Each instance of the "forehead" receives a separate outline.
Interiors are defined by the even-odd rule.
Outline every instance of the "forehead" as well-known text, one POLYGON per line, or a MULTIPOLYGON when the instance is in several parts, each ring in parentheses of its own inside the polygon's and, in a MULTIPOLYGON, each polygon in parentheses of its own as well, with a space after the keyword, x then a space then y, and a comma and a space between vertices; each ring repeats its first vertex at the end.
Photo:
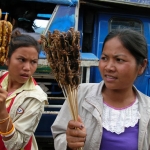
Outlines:
POLYGON ((116 38, 118 37, 113 37, 115 38, 110 39, 106 42, 104 46, 103 51, 102 53, 107 55, 111 54, 109 55, 127 55, 130 56, 128 55, 132 56, 132 55, 128 49, 124 47, 124 46, 120 40, 121 39, 116 38))
POLYGON ((114 37, 105 42, 104 46, 108 45, 111 46, 122 46, 123 48, 123 45, 121 41, 118 37, 114 37))
POLYGON ((28 56, 33 56, 38 57, 38 53, 35 47, 20 47, 18 48, 14 51, 12 55, 21 55, 25 57, 28 56))

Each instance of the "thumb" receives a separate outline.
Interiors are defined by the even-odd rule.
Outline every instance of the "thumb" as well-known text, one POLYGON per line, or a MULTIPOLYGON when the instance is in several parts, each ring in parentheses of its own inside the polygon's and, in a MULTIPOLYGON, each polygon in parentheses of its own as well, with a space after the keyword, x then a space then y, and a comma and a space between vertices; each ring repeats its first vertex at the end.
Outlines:
POLYGON ((84 125, 80 116, 78 114, 78 122, 80 122, 81 123, 80 128, 81 129, 85 128, 84 127, 84 125))
POLYGON ((78 114, 78 121, 82 123, 83 123, 81 118, 78 114))

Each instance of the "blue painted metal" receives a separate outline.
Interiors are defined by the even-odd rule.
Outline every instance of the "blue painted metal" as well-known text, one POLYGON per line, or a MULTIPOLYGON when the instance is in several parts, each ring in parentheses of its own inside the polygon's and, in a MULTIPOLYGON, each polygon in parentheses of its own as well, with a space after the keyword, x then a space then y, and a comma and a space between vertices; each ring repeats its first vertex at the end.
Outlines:
POLYGON ((59 4, 70 5, 76 5, 78 2, 78 0, 21 0, 24 1, 29 1, 36 2, 49 3, 59 4))
POLYGON ((100 60, 92 53, 80 53, 80 56, 81 60, 100 60))
POLYGON ((52 32, 57 29, 58 30, 64 32, 68 31, 70 28, 71 27, 75 27, 75 7, 73 6, 68 6, 60 5, 52 23, 50 26, 49 30, 52 32))
POLYGON ((37 17, 40 17, 49 19, 51 16, 51 14, 37 14, 37 17))
POLYGON ((46 59, 46 55, 44 51, 42 49, 39 54, 39 58, 42 59, 46 59))
POLYGON ((50 128, 54 121, 57 115, 58 114, 43 114, 36 130, 35 135, 37 137, 52 137, 52 133, 50 128))
POLYGON ((83 30, 83 12, 81 10, 79 17, 78 28, 79 33, 80 31, 80 44, 81 50, 80 50, 82 53, 82 46, 83 34, 82 36, 83 30))
MULTIPOLYGON (((98 60, 98 58, 92 53, 82 53, 81 51, 80 56, 81 61, 82 59, 85 60, 98 60)), ((42 59, 46 59, 46 56, 44 51, 41 51, 39 56, 41 60, 42 59)))
POLYGON ((144 4, 142 5, 146 4, 144 5, 150 5, 150 0, 117 0, 119 3, 119 1, 123 3, 124 2, 138 4, 144 4))

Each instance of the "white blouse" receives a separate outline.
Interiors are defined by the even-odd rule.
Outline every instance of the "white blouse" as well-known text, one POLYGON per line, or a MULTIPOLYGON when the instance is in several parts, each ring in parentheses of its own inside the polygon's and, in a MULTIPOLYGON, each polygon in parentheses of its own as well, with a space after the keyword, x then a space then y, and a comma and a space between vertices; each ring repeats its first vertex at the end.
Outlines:
POLYGON ((130 106, 126 108, 122 109, 116 109, 111 107, 104 103, 103 106, 103 111, 102 122, 102 126, 107 130, 111 132, 113 132, 117 134, 120 134, 124 132, 125 130, 125 128, 132 127, 133 127, 137 124, 139 119, 140 119, 140 114, 138 108, 138 99, 136 98, 135 102, 130 106))

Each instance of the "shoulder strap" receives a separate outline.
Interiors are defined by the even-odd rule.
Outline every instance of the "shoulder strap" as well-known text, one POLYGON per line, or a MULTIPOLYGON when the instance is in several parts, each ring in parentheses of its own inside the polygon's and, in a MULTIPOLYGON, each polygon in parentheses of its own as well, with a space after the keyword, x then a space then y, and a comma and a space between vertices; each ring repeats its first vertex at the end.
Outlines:
MULTIPOLYGON (((1 84, 1 83, 3 80, 8 74, 8 72, 5 73, 5 74, 0 77, 0 84, 1 84)), ((0 85, 0 86, 1 86, 1 85, 0 85)))
POLYGON ((32 80, 35 85, 37 85, 37 83, 33 77, 32 76, 32 80))

